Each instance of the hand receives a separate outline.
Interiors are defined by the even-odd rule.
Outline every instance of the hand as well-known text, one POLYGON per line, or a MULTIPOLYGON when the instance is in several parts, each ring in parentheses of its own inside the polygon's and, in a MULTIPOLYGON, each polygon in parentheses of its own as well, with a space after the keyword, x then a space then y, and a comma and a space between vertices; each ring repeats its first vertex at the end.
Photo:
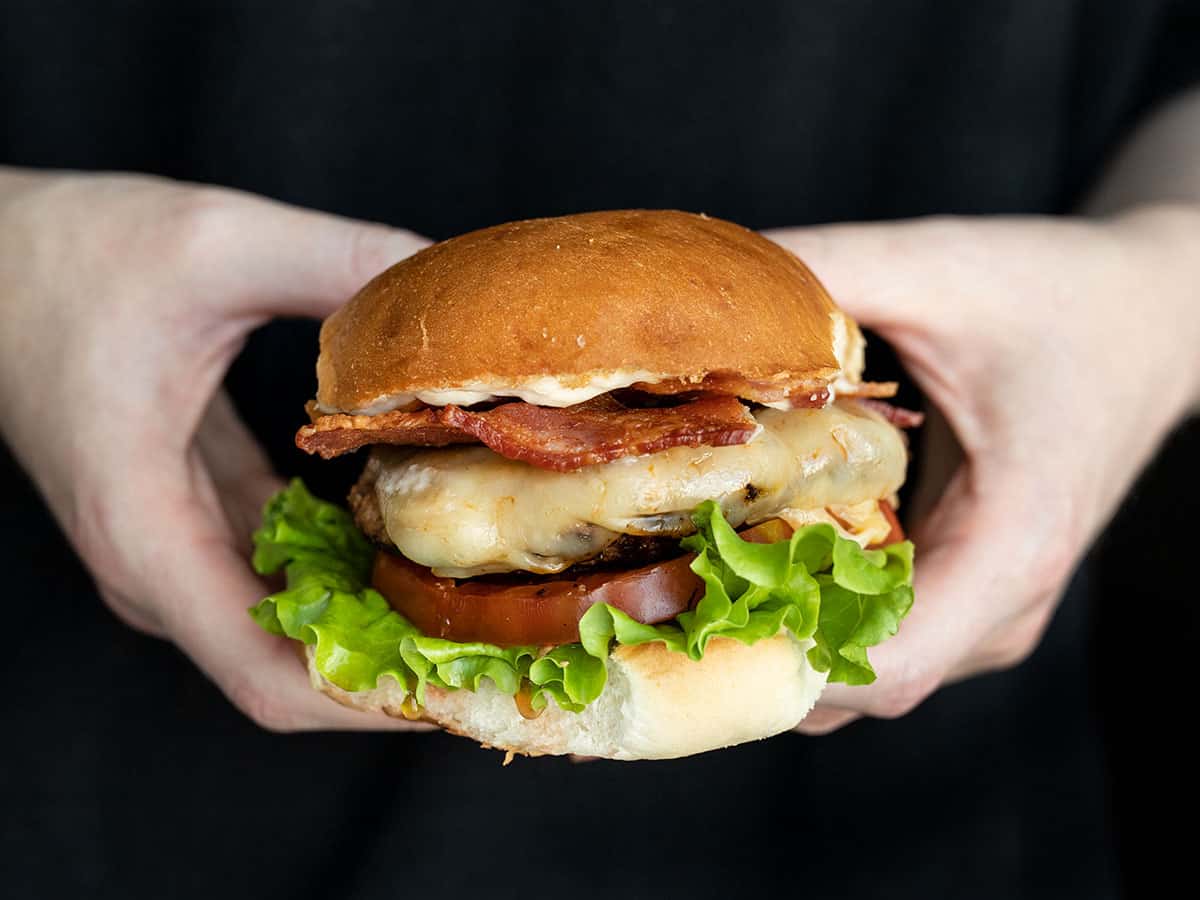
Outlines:
POLYGON ((1074 567, 1163 438, 1200 396, 1195 347, 1200 346, 1200 308, 1194 289, 1200 278, 1195 250, 1200 211, 1182 206, 1142 209, 1108 221, 1037 218, 947 219, 787 230, 770 235, 807 261, 841 306, 890 342, 937 412, 927 437, 952 436, 961 452, 927 514, 919 514, 932 484, 918 482, 917 520, 910 525, 917 551, 914 607, 897 636, 870 652, 879 680, 867 687, 830 686, 800 731, 826 733, 862 715, 895 717, 912 709, 942 684, 1019 663, 1037 644, 1074 567))
POLYGON ((0 172, 0 430, 35 481, 114 612, 132 626, 177 643, 251 719, 270 729, 409 727, 405 722, 343 709, 311 689, 291 643, 263 633, 245 612, 265 591, 247 565, 248 538, 278 480, 221 389, 222 378, 248 332, 274 315, 327 316, 373 275, 426 243, 411 233, 304 211, 236 192, 194 187, 146 177, 12 174, 0 172))

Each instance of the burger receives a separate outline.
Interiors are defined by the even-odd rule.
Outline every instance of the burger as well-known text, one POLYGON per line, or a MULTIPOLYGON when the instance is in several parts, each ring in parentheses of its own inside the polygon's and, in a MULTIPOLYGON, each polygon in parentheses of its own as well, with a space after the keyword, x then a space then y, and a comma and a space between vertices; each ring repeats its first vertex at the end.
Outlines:
POLYGON ((791 730, 810 711, 828 681, 864 685, 875 678, 866 650, 895 633, 912 603, 912 553, 893 512, 908 460, 903 428, 920 417, 885 403, 897 386, 862 381, 865 341, 801 260, 761 235, 717 218, 675 211, 629 210, 504 223, 438 243, 385 270, 323 323, 316 394, 295 443, 325 459, 365 448, 368 459, 345 508, 315 498, 297 481, 267 503, 253 561, 259 573, 286 572, 286 587, 250 610, 260 627, 299 642, 314 687, 343 705, 426 721, 512 754, 574 754, 621 759, 676 758, 791 730))

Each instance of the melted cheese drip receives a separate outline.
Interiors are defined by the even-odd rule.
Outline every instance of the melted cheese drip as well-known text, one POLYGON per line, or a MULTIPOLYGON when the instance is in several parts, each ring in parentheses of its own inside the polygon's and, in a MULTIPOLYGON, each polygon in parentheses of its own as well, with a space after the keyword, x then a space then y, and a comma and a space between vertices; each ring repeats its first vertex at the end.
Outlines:
POLYGON ((836 404, 822 409, 758 410, 759 434, 747 444, 724 447, 680 447, 565 473, 544 470, 499 456, 483 446, 419 451, 389 450, 379 453, 384 466, 375 486, 388 534, 403 556, 453 578, 517 570, 551 574, 597 554, 619 534, 678 535, 691 531, 690 512, 705 499, 716 499, 733 526, 765 520, 785 510, 812 510, 860 503, 892 495, 903 482, 907 454, 899 430, 854 404, 836 404))
POLYGON ((882 541, 890 535, 893 526, 880 508, 878 500, 869 500, 858 504, 842 505, 832 505, 826 508, 810 509, 782 509, 777 516, 796 529, 816 523, 829 523, 843 536, 855 541, 865 548, 882 541))

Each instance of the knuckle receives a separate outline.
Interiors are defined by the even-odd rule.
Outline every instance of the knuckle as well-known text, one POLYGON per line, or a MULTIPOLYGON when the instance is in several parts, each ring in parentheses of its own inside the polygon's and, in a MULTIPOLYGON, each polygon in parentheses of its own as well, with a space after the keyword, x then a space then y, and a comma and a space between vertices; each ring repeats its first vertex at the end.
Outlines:
POLYGON ((994 641, 989 657, 990 669, 999 670, 1014 668, 1027 660, 1039 645, 1051 618, 1053 607, 1049 604, 1044 608, 1039 608, 1010 625, 999 638, 994 641))
POLYGON ((859 718, 859 714, 853 711, 843 710, 824 709, 818 706, 804 719, 794 727, 794 731, 811 736, 825 736, 844 727, 859 718))
POLYGON ((145 542, 134 533, 136 517, 131 518, 131 512, 102 493, 91 491, 76 497, 65 519, 65 529, 76 551, 95 581, 101 599, 121 621, 138 631, 157 636, 163 636, 166 625, 163 614, 168 613, 155 601, 153 592, 146 591, 145 586, 154 582, 146 579, 145 563, 128 550, 129 544, 139 548, 145 542))
POLYGON ((915 247, 932 244, 943 248, 955 258, 960 254, 971 254, 978 243, 974 232, 980 227, 969 218, 947 214, 925 216, 918 220, 918 230, 912 233, 911 238, 915 247))
POLYGON ((267 731, 275 733, 291 733, 301 730, 302 725, 297 716, 271 693, 251 684, 243 683, 230 690, 230 699, 238 709, 257 725, 267 731))
POLYGON ((988 668, 993 671, 1001 671, 1014 668, 1025 662, 1032 654, 1037 645, 1037 640, 1031 640, 1027 642, 1013 641, 1007 641, 992 654, 991 664, 988 668))
POLYGON ((960 237, 970 235, 974 225, 971 217, 957 216, 952 214, 942 213, 922 217, 919 222, 923 227, 931 232, 939 233, 947 237, 960 237))
POLYGON ((160 616, 148 604, 140 603, 134 598, 120 592, 99 580, 97 584, 101 598, 116 617, 126 625, 136 631, 154 637, 164 637, 165 633, 160 616))
POLYGON ((217 188, 197 187, 174 190, 168 199, 156 232, 158 238, 165 246, 158 248, 163 255, 172 261, 189 262, 212 259, 237 233, 237 206, 228 192, 217 188))
POLYGON ((347 238, 349 245, 347 256, 349 266, 351 283, 363 283, 382 271, 397 261, 396 245, 398 240, 404 233, 381 225, 366 223, 356 223, 350 230, 347 238))
POLYGON ((941 677, 935 673, 922 670, 911 665, 891 681, 875 712, 878 717, 888 719, 897 719, 910 713, 933 694, 941 682, 941 677))
POLYGON ((1076 563, 1076 555, 1073 548, 1075 541, 1062 534, 1043 543, 1037 556, 1028 570, 1030 584, 1039 597, 1045 595, 1056 596, 1070 576, 1076 563))
POLYGON ((1075 487, 1058 484, 1043 484, 1029 487, 1020 502, 1028 508, 1027 503, 1036 502, 1041 522, 1037 530, 1038 539, 1025 569, 1027 582, 1031 589, 1028 593, 1040 596, 1044 594, 1056 595, 1070 576, 1087 541, 1087 523, 1089 519, 1084 492, 1075 487))
POLYGON ((123 594, 129 593, 128 578, 121 557, 117 536, 122 532, 122 517, 118 507, 103 492, 85 491, 76 496, 67 513, 65 527, 78 554, 98 581, 123 594))

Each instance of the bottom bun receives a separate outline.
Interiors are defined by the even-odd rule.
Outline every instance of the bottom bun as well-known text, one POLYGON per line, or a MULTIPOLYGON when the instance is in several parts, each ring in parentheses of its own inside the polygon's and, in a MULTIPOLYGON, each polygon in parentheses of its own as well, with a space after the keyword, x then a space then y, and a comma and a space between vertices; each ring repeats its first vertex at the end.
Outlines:
MULTIPOLYGON (((522 717, 513 698, 500 692, 487 680, 477 692, 428 688, 421 718, 491 747, 528 755, 570 754, 627 760, 675 758, 763 738, 791 729, 809 713, 825 685, 826 675, 811 668, 805 654, 812 641, 799 641, 785 632, 750 646, 729 638, 712 638, 702 659, 697 662, 658 643, 617 647, 609 658, 607 684, 601 696, 580 713, 563 712, 552 700, 536 719, 522 717)), ((312 685, 346 706, 401 716, 405 692, 396 681, 386 676, 374 690, 350 693, 335 686, 315 671, 313 648, 306 648, 312 685)))

